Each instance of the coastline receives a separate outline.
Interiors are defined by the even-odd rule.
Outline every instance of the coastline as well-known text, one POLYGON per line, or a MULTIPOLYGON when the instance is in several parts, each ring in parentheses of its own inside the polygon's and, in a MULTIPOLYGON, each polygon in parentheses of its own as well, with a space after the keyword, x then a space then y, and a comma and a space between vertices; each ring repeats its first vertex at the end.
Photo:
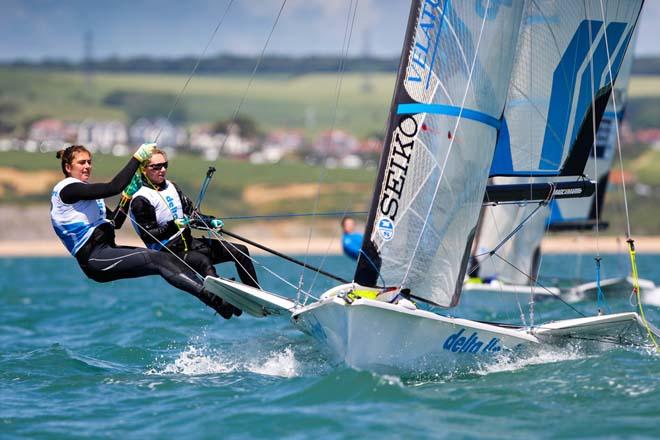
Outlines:
MULTIPOLYGON (((600 237, 598 241, 588 236, 552 236, 544 238, 542 245, 542 252, 547 254, 580 253, 595 254, 599 251, 605 254, 627 252, 627 244, 623 238, 608 236, 600 237)), ((341 255, 339 235, 334 237, 330 236, 315 237, 308 243, 307 237, 269 237, 262 240, 255 240, 261 244, 285 254, 298 255, 303 255, 307 253, 315 255, 341 255)), ((23 257, 64 257, 70 255, 58 239, 47 238, 38 240, 12 240, 8 239, 0 240, 0 258, 23 257)), ((660 254, 660 236, 642 236, 634 238, 637 253, 660 254)), ((142 247, 141 241, 135 237, 125 237, 121 236, 116 240, 121 244, 142 247)), ((253 255, 267 255, 267 252, 248 246, 253 255)), ((241 234, 250 237, 255 235, 243 232, 241 234)))
MULTIPOLYGON (((229 230, 279 252, 292 255, 341 255, 341 232, 337 220, 319 219, 314 222, 278 220, 264 221, 227 221, 229 230), (314 227, 310 241, 310 226, 314 227)), ((21 257, 62 257, 70 255, 53 232, 47 204, 25 206, 9 205, 0 205, 0 222, 3 226, 0 230, 0 258, 21 257)), ((602 235, 597 241, 592 233, 579 234, 554 234, 545 236, 542 243, 542 252, 547 254, 574 253, 582 253, 594 255, 599 251, 604 254, 627 253, 627 244, 624 237, 602 235)), ((660 236, 634 236, 637 253, 660 254, 660 236)), ((118 244, 144 247, 131 226, 127 225, 116 232, 118 244)), ((268 253, 248 245, 253 255, 264 255, 268 253)), ((364 225, 358 223, 358 230, 362 230, 364 225)))

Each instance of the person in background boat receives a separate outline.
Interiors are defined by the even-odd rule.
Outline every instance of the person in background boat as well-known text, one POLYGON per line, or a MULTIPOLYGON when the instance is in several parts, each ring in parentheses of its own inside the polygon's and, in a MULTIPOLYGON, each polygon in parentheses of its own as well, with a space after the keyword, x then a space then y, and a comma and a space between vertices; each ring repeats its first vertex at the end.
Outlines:
MULTIPOLYGON (((130 205, 130 216, 136 224, 136 230, 147 247, 165 252, 173 252, 203 276, 218 276, 214 264, 233 261, 242 283, 260 289, 255 270, 247 248, 243 245, 219 239, 201 238, 193 238, 191 231, 191 224, 221 230, 224 222, 211 216, 204 215, 196 211, 193 203, 176 184, 166 179, 168 164, 167 154, 158 149, 144 167, 143 185, 135 195, 130 205)), ((240 310, 236 309, 235 313, 240 314, 240 310)))
POLYGON ((342 237, 342 246, 344 254, 356 261, 359 255, 363 239, 363 234, 355 232, 355 222, 353 218, 349 217, 344 217, 341 222, 343 232, 342 237))
POLYGON ((65 178, 56 184, 51 195, 51 221, 56 233, 88 278, 101 283, 123 279, 154 275, 160 275, 170 284, 197 297, 227 319, 233 315, 231 306, 223 303, 221 299, 203 289, 203 285, 196 278, 194 273, 178 261, 176 257, 148 249, 128 246, 118 246, 115 242, 115 229, 112 221, 116 213, 107 208, 103 199, 122 193, 122 198, 129 199, 140 189, 141 180, 137 171, 141 163, 147 161, 156 148, 156 144, 143 144, 113 179, 106 183, 88 183, 92 173, 92 155, 83 145, 73 145, 57 152, 56 157, 61 160, 61 168, 65 178))

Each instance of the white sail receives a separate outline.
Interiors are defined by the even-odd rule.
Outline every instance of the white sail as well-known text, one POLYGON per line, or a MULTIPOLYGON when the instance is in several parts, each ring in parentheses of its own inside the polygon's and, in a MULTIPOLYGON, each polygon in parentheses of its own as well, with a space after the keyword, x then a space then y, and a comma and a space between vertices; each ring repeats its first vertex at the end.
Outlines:
MULTIPOLYGON (((559 175, 575 176, 594 169, 594 160, 587 160, 593 150, 594 128, 598 126, 612 87, 610 73, 616 81, 615 90, 626 88, 630 71, 630 56, 625 56, 641 7, 642 1, 609 1, 602 10, 600 0, 565 1, 560 0, 528 1, 516 53, 516 58, 501 131, 490 175, 504 175, 513 177, 495 177, 493 181, 501 183, 529 183, 551 179, 555 181, 572 180, 576 177, 555 177, 559 175)), ((487 255, 536 208, 532 206, 505 205, 485 208, 474 254, 479 265, 476 272, 481 278, 494 278, 513 284, 529 284, 534 277, 540 244, 546 229, 547 219, 551 212, 554 220, 562 216, 559 211, 586 218, 593 200, 577 198, 552 201, 549 208, 543 207, 493 256, 487 255)), ((605 130, 612 115, 606 111, 601 126, 605 130)), ((602 169, 609 168, 610 162, 597 166, 602 169)), ((603 138, 603 132, 598 131, 597 139, 603 138)))
POLYGON ((585 168, 585 174, 598 182, 597 192, 589 199, 575 199, 553 200, 550 205, 550 228, 562 228, 583 229, 595 226, 596 220, 601 221, 603 217, 603 204, 611 167, 617 151, 617 123, 620 125, 624 117, 628 99, 628 89, 634 56, 636 37, 633 37, 615 82, 613 95, 610 99, 596 136, 596 149, 591 152, 585 168), (598 219, 595 217, 598 209, 598 219))
POLYGON ((598 126, 636 25, 642 4, 641 0, 611 0, 604 3, 600 0, 536 0, 528 2, 516 52, 516 58, 501 131, 490 175, 527 176, 581 175, 593 142, 593 125, 598 126))
POLYGON ((372 286, 378 284, 393 285, 411 289, 416 296, 438 305, 448 307, 457 304, 473 236, 481 206, 509 81, 524 2, 459 2, 426 0, 413 2, 410 26, 398 78, 380 170, 355 279, 360 284, 372 286))

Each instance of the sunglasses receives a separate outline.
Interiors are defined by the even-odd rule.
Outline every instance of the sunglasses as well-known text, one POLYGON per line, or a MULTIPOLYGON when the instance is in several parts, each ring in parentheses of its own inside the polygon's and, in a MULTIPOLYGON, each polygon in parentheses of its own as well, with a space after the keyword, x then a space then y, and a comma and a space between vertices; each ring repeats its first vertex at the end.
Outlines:
POLYGON ((153 170, 160 170, 163 168, 167 169, 168 167, 168 162, 162 162, 164 163, 151 164, 147 167, 153 170))

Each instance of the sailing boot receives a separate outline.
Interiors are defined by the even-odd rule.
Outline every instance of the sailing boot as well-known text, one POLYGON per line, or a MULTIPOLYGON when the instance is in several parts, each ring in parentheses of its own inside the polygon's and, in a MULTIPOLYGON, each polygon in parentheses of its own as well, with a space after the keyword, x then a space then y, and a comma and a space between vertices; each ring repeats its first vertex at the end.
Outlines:
MULTIPOLYGON (((218 275, 215 269, 212 265, 210 265, 206 272, 207 276, 218 277, 218 275)), ((237 317, 242 315, 242 310, 234 306, 227 303, 224 304, 226 304, 232 308, 232 312, 234 316, 238 316, 237 317)), ((230 280, 235 281, 235 278, 230 278, 230 280)), ((212 296, 217 298, 214 294, 212 296)), ((220 301, 222 301, 219 297, 220 301)))
POLYGON ((219 314, 225 319, 229 319, 233 316, 234 308, 231 304, 225 302, 219 297, 211 293, 204 289, 196 295, 203 303, 214 310, 219 314))

